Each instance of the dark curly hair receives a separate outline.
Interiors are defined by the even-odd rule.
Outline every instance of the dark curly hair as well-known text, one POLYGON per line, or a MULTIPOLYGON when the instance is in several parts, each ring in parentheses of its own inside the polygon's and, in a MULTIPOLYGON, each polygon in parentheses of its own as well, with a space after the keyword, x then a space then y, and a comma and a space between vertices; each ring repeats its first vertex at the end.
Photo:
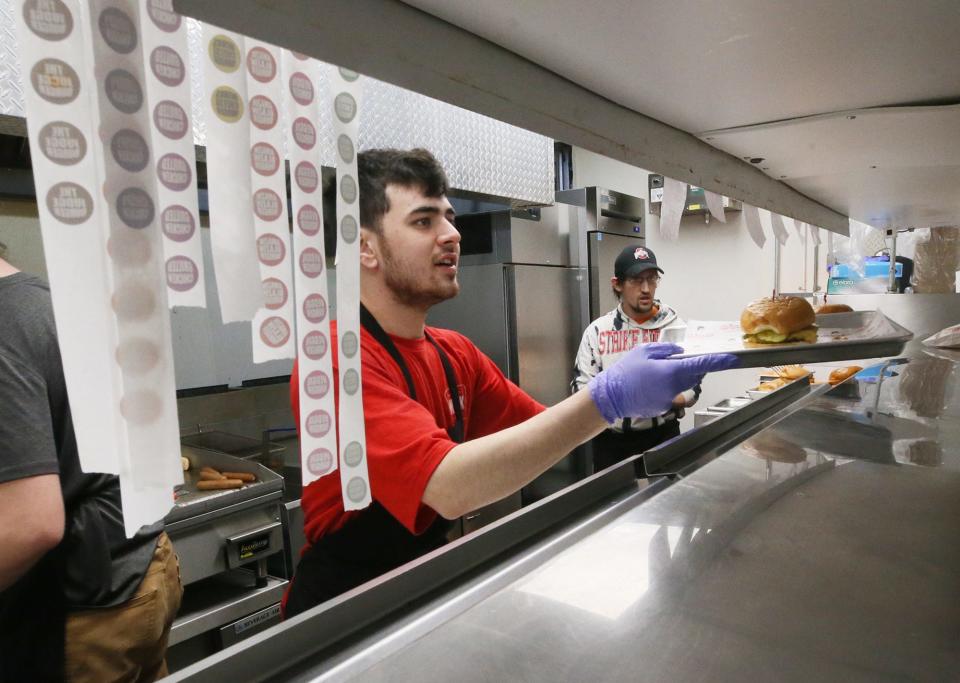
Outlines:
MULTIPOLYGON (((432 153, 425 149, 416 148, 411 150, 385 149, 374 149, 359 153, 357 157, 360 198, 360 225, 377 233, 382 230, 382 217, 391 209, 386 193, 386 187, 391 184, 419 188, 427 197, 440 197, 448 192, 448 182, 444 169, 432 153)), ((335 225, 335 214, 336 200, 333 182, 327 182, 324 191, 324 218, 327 225, 335 225)), ((327 229, 327 254, 335 253, 335 230, 327 229)))

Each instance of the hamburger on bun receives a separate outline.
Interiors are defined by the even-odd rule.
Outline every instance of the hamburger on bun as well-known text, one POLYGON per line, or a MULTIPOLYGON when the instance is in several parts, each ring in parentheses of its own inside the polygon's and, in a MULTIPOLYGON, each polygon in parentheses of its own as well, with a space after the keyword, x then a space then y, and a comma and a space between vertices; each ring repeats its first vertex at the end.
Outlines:
POLYGON ((856 365, 843 368, 838 368, 830 373, 828 380, 831 385, 839 384, 863 369, 861 366, 854 366, 856 365))
POLYGON ((813 343, 817 340, 817 329, 815 325, 815 314, 811 305, 804 298, 785 296, 773 298, 766 297, 750 303, 742 312, 740 322, 745 341, 756 343, 780 343, 794 341, 813 343))
POLYGON ((853 312, 853 308, 845 304, 823 304, 816 309, 816 315, 825 314, 847 312, 853 312))

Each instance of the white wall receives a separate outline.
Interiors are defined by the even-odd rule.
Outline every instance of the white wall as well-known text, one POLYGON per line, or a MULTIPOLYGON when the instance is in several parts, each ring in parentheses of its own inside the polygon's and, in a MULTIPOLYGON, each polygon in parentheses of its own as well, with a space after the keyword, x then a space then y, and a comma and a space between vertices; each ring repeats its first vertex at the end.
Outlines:
MULTIPOLYGON (((674 242, 663 239, 659 233, 659 217, 648 213, 646 219, 646 243, 654 252, 665 273, 658 291, 658 297, 687 320, 738 320, 744 305, 757 298, 770 295, 774 286, 774 242, 768 220, 763 218, 767 240, 762 250, 756 246, 747 233, 742 211, 727 211, 725 224, 712 219, 708 224, 703 216, 687 216, 682 221, 678 239, 674 242)), ((575 147, 573 151, 574 187, 596 185, 648 199, 647 171, 575 147)), ((813 291, 813 246, 802 244, 791 224, 789 238, 781 253, 781 292, 799 292, 806 272, 806 291, 813 291), (807 270, 803 270, 805 252, 807 256, 807 270)), ((756 385, 759 369, 729 371, 706 378, 698 408, 706 407, 756 385)), ((693 426, 692 410, 681 424, 685 430, 693 426)), ((825 263, 826 237, 822 234, 824 244, 820 250, 820 263, 825 263)), ((825 268, 820 275, 820 286, 825 288, 825 268)))

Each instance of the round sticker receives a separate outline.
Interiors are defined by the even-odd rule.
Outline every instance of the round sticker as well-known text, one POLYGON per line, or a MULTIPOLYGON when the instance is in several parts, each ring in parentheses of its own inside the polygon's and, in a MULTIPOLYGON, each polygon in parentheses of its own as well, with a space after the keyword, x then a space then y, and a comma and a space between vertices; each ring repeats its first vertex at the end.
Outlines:
POLYGON ((239 48, 232 39, 222 34, 219 34, 210 39, 208 46, 208 53, 211 60, 218 69, 226 73, 231 73, 236 71, 240 66, 241 57, 239 48))
POLYGON ((160 353, 158 345, 148 339, 140 338, 126 339, 118 345, 115 356, 118 365, 127 373, 133 375, 141 375, 151 370, 157 366, 160 360, 160 353))
POLYGON ((172 4, 172 0, 147 0, 147 8, 149 15, 156 26, 161 30, 168 32, 174 32, 180 27, 181 19, 180 15, 174 11, 172 4))
POLYGON ((159 46, 153 50, 150 56, 150 67, 155 77, 163 84, 172 87, 178 86, 184 81, 186 74, 184 63, 176 51, 166 46, 159 46))
POLYGON ((282 307, 286 304, 288 297, 288 291, 286 285, 280 280, 276 278, 267 278, 262 281, 262 287, 265 303, 265 307, 270 310, 276 310, 282 307))
POLYGON ((280 159, 278 152, 271 144, 264 142, 258 142, 251 147, 251 167, 259 174, 265 176, 273 175, 279 169, 280 159))
POLYGON ((139 188, 127 188, 120 193, 116 200, 116 211, 121 220, 130 228, 140 229, 148 227, 153 222, 155 210, 153 202, 149 195, 143 190, 139 188))
POLYGON ((98 22, 100 33, 105 43, 112 49, 121 54, 127 54, 133 51, 137 45, 137 32, 133 22, 127 14, 117 8, 110 7, 101 12, 98 22))
POLYGON ((150 151, 147 143, 139 133, 130 129, 121 129, 115 133, 110 143, 110 148, 114 161, 127 172, 138 172, 144 169, 149 162, 150 151))
POLYGON ((312 436, 319 439, 329 433, 332 425, 332 421, 330 415, 326 411, 320 410, 314 410, 307 416, 306 423, 307 432, 312 436))
POLYGON ((296 102, 305 106, 310 104, 314 98, 314 89, 312 84, 310 78, 301 72, 296 72, 290 76, 289 83, 289 87, 291 95, 296 102))
POLYGON ((108 238, 106 247, 109 255, 116 263, 129 267, 139 267, 148 263, 152 254, 149 238, 141 231, 118 230, 108 238))
POLYGON ((80 89, 80 82, 77 74, 71 66, 58 59, 49 58, 38 61, 31 70, 31 84, 38 95, 47 101, 56 104, 67 104, 73 101, 78 96, 80 89))
POLYGON ((255 80, 262 83, 266 83, 270 81, 276 76, 277 70, 276 62, 272 54, 267 50, 258 46, 249 50, 246 61, 248 72, 255 80))
POLYGON ((104 83, 105 91, 108 99, 115 108, 124 114, 132 114, 138 111, 143 103, 143 93, 139 82, 134 75, 123 69, 116 69, 107 74, 104 83))
POLYGON ((311 452, 307 459, 307 467, 310 472, 317 476, 321 476, 330 472, 333 467, 333 455, 328 449, 322 448, 318 448, 311 452))
POLYGON ((330 386, 330 381, 328 376, 322 371, 317 370, 308 374, 304 381, 304 389, 308 396, 315 399, 321 398, 328 393, 330 386))
POLYGON ((323 271, 323 259, 319 251, 313 247, 308 247, 301 252, 299 262, 301 270, 306 277, 314 278, 320 275, 323 271))
POLYGON ((319 231, 321 226, 321 218, 316 208, 308 204, 301 207, 297 214, 297 224, 299 228, 305 235, 310 236, 316 235, 319 231))
POLYGON ((267 188, 263 188, 256 191, 253 196, 254 213, 262 220, 267 221, 273 221, 281 216, 283 209, 282 201, 278 194, 272 190, 267 188))
POLYGON ((61 222, 72 225, 81 224, 91 217, 93 209, 93 200, 88 191, 78 184, 71 182, 60 182, 51 187, 46 196, 46 205, 51 214, 61 222))
POLYGON ((306 117, 299 117, 292 123, 292 134, 294 139, 298 146, 305 150, 309 150, 313 148, 316 142, 316 132, 312 123, 306 117))
POLYGON ((325 300, 321 294, 313 293, 307 296, 303 303, 303 310, 305 318, 312 323, 320 323, 325 319, 327 312, 327 305, 325 300))
POLYGON ((344 390, 349 395, 354 395, 360 387, 360 380, 358 372, 352 368, 346 371, 343 376, 343 384, 344 390))
POLYGON ((297 60, 302 61, 306 61, 309 57, 306 55, 302 53, 294 51, 291 51, 291 53, 297 60))
POLYGON ((355 152, 353 143, 350 137, 344 134, 340 134, 338 137, 337 144, 338 152, 341 158, 347 163, 352 163, 355 152))
POLYGON ((120 321, 137 321, 146 319, 152 315, 156 307, 156 298, 151 290, 142 285, 133 284, 116 291, 111 298, 111 306, 120 321))
POLYGON ((343 91, 335 97, 334 104, 335 113, 342 123, 349 123, 355 118, 357 109, 356 101, 352 95, 343 91))
POLYGON ((358 348, 358 340, 356 334, 352 331, 348 331, 343 336, 341 344, 344 353, 347 358, 352 358, 356 355, 358 348))
POLYGON ((189 240, 193 235, 195 231, 195 222, 192 214, 187 208, 181 205, 172 205, 164 209, 161 214, 160 220, 163 233, 166 237, 176 242, 184 242, 189 240))
POLYGON ((361 464, 363 457, 363 448, 360 443, 356 441, 352 441, 344 448, 343 455, 345 464, 351 467, 355 467, 361 464))
POLYGON ((311 360, 317 360, 323 357, 327 351, 328 345, 326 336, 322 332, 316 331, 311 331, 304 336, 302 343, 302 349, 304 354, 311 360))
POLYGON ((351 204, 356 200, 357 190, 356 183, 352 176, 348 175, 344 175, 341 179, 340 186, 340 193, 342 198, 346 203, 351 204))
POLYGON ((169 100, 165 100, 160 102, 155 106, 153 116, 154 123, 157 129, 166 137, 174 140, 178 140, 184 137, 188 129, 188 119, 186 114, 182 107, 174 101, 169 100))
POLYGON ((173 291, 182 292, 188 291, 196 285, 199 279, 199 271, 197 266, 193 260, 185 256, 174 256, 166 261, 166 276, 167 284, 173 291))
POLYGON ((348 482, 346 491, 348 498, 355 503, 360 503, 365 499, 367 491, 367 487, 366 483, 362 477, 354 477, 348 482))
POLYGON ((356 219, 350 215, 345 215, 341 222, 341 234, 345 242, 351 245, 356 239, 358 232, 356 219))
POLYGON ((317 169, 311 162, 306 161, 302 161, 297 164, 294 173, 294 178, 300 190, 306 193, 311 193, 315 191, 319 184, 319 179, 317 169))
POLYGON ((287 322, 280 317, 272 316, 263 321, 260 327, 260 336, 262 341, 268 346, 275 348, 280 347, 287 343, 290 337, 290 328, 287 322))
POLYGON ((269 233, 261 236, 257 240, 257 245, 259 260, 264 264, 270 266, 275 266, 280 264, 285 257, 285 244, 279 236, 269 233))
POLYGON ((23 5, 23 16, 26 24, 35 34, 44 39, 51 41, 59 41, 69 36, 73 27, 72 15, 69 10, 61 0, 27 0, 23 5))
POLYGON ((168 153, 160 158, 157 165, 157 172, 159 180, 164 186, 173 191, 182 191, 186 189, 191 185, 192 179, 192 171, 190 165, 184 157, 175 153, 168 153))
POLYGON ((228 86, 223 85, 216 88, 211 96, 211 102, 214 113, 223 121, 227 123, 234 123, 240 120, 243 115, 243 104, 242 99, 237 91, 228 86))
POLYGON ((269 98, 262 95, 256 95, 249 101, 251 123, 261 130, 270 130, 276 125, 278 118, 278 114, 276 106, 269 98))
POLYGON ((68 166, 78 163, 85 157, 86 149, 86 140, 81 131, 70 123, 62 121, 56 121, 47 124, 41 129, 38 135, 39 146, 44 155, 51 161, 59 165, 68 166))
POLYGON ((152 391, 136 391, 122 397, 120 401, 120 413, 128 421, 135 424, 148 424, 158 419, 163 410, 163 402, 159 395, 152 391))
POLYGON ((339 67, 339 72, 342 78, 348 82, 352 82, 356 81, 359 77, 358 73, 352 70, 343 67, 339 67))

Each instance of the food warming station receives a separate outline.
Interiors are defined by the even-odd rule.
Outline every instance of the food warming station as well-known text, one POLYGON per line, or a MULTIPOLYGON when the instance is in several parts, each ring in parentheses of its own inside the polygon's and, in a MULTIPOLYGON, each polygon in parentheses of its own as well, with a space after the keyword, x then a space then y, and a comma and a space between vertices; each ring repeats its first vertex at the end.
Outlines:
POLYGON ((960 629, 960 395, 960 353, 925 349, 914 340, 901 358, 882 360, 837 387, 797 382, 735 409, 646 454, 650 480, 636 482, 630 460, 591 477, 398 570, 173 675, 175 681, 267 680, 469 680, 835 680, 952 679, 960 668, 956 636, 960 629))

